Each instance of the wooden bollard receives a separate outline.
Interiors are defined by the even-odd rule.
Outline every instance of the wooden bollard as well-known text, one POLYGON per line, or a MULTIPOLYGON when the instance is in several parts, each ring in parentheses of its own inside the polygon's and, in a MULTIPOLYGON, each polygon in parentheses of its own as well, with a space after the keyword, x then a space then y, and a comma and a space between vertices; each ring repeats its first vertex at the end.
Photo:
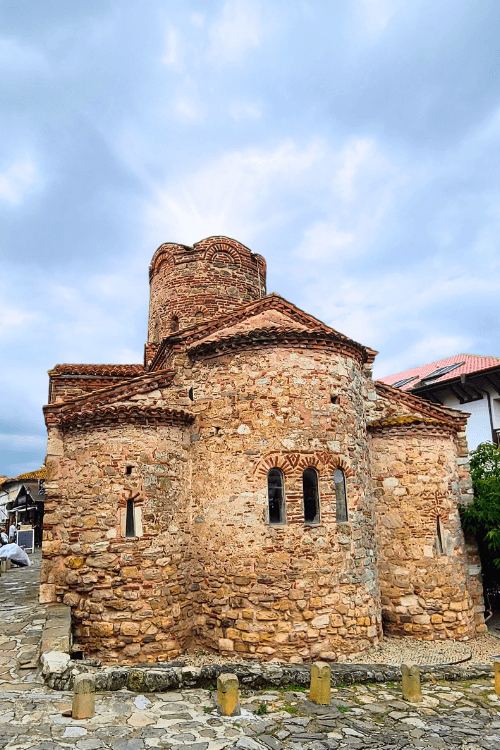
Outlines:
POLYGON ((12 562, 10 558, 7 558, 5 561, 6 566, 6 570, 10 570, 12 567, 12 562))
POLYGON ((7 569, 6 562, 7 562, 5 558, 2 558, 0 561, 0 573, 5 573, 7 569))
POLYGON ((500 660, 496 659, 494 662, 494 677, 495 693, 500 696, 500 660))
POLYGON ((217 682, 217 707, 218 713, 224 716, 239 716, 241 712, 239 701, 239 685, 237 676, 235 674, 227 673, 219 675, 217 682))
POLYGON ((75 677, 74 684, 74 690, 72 706, 72 717, 75 719, 83 719, 92 718, 95 713, 95 683, 94 676, 90 674, 80 674, 75 677))
POLYGON ((403 699, 409 702, 415 703, 423 701, 420 683, 420 673, 418 665, 411 662, 401 664, 402 676, 402 687, 403 699))
POLYGON ((309 696, 309 700, 319 705, 330 705, 330 691, 331 669, 327 663, 323 662, 317 662, 312 665, 311 672, 311 678, 309 696))

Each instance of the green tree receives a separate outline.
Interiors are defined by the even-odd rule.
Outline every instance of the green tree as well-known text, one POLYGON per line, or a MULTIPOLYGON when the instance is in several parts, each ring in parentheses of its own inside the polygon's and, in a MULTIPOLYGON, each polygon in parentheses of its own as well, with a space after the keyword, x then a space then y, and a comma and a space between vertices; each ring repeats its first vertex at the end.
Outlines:
POLYGON ((474 492, 474 502, 469 506, 462 506, 461 515, 464 528, 483 538, 495 566, 500 569, 500 448, 490 443, 481 443, 476 450, 471 452, 470 469, 474 492))

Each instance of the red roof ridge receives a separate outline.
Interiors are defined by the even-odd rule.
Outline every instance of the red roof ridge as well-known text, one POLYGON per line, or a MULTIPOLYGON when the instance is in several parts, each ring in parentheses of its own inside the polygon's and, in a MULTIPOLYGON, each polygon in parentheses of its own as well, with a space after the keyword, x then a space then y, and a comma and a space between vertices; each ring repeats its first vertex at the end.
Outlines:
POLYGON ((452 408, 439 405, 433 403, 416 395, 401 390, 379 381, 375 381, 375 389, 385 397, 405 403, 412 408, 424 415, 436 418, 449 425, 461 427, 465 425, 470 414, 452 408))
POLYGON ((138 393, 149 391, 161 386, 163 387, 171 383, 175 375, 174 370, 161 370, 153 372, 147 372, 136 378, 119 382, 110 386, 70 398, 64 401, 51 403, 43 407, 46 423, 47 423, 49 415, 53 415, 59 412, 75 412, 87 405, 97 408, 104 403, 110 404, 112 396, 120 396, 128 398, 138 393))
POLYGON ((376 381, 391 385, 408 378, 408 382, 401 385, 400 390, 410 391, 431 377, 436 370, 453 365, 456 365, 448 371, 435 376, 436 382, 442 383, 462 375, 471 375, 500 365, 500 357, 460 353, 421 365, 380 378, 376 381))
MULTIPOLYGON (((276 292, 272 292, 264 297, 248 302, 231 312, 188 327, 163 339, 150 366, 151 371, 161 361, 166 350, 173 345, 184 341, 190 348, 194 348, 196 342, 226 328, 230 328, 251 315, 270 309, 279 310, 285 314, 287 313, 303 324, 309 326, 311 330, 321 331, 328 334, 334 334, 337 339, 364 353, 368 362, 372 362, 377 352, 353 340, 290 302, 276 292)), ((267 330, 271 330, 270 326, 267 330)))

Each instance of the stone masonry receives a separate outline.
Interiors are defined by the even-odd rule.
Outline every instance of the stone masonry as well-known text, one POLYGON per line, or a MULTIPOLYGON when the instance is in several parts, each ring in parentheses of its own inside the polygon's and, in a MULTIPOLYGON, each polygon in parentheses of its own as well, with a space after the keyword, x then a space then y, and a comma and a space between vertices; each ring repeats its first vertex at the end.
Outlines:
POLYGON ((421 638, 467 638, 484 629, 480 576, 472 542, 465 547, 457 506, 472 499, 466 462, 465 415, 373 382, 370 371, 376 352, 353 341, 292 305, 277 294, 265 295, 265 261, 231 239, 214 236, 193 246, 162 245, 152 259, 149 333, 144 365, 58 365, 51 373, 50 404, 44 408, 48 432, 46 499, 41 596, 44 602, 63 602, 72 608, 76 642, 85 652, 110 662, 169 661, 190 647, 256 659, 301 662, 357 653, 380 642, 384 632, 421 638), (281 482, 280 516, 272 505, 272 476, 281 482), (314 493, 307 483, 307 475, 317 479, 314 493))

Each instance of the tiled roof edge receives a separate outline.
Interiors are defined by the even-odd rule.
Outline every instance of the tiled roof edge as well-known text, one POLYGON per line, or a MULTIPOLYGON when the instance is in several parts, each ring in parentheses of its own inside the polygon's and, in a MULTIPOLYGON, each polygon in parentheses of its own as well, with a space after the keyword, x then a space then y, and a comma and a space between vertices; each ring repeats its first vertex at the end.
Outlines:
POLYGON ((405 404, 419 412, 427 416, 433 417, 448 424, 454 425, 458 428, 465 427, 469 414, 446 407, 433 404, 418 396, 400 390, 379 381, 375 381, 375 387, 377 392, 382 396, 405 404))

